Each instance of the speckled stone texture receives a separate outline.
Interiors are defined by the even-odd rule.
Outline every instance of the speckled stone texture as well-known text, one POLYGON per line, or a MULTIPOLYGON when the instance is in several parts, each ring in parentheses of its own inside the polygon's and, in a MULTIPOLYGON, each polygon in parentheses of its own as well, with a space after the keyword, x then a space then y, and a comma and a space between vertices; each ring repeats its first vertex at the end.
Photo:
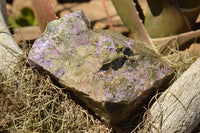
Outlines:
POLYGON ((171 74, 170 70, 167 66, 152 58, 138 54, 136 53, 139 43, 125 37, 118 33, 112 31, 94 30, 90 30, 88 27, 88 22, 84 14, 81 10, 79 10, 49 23, 45 32, 40 38, 36 40, 29 54, 29 59, 32 64, 38 66, 38 65, 56 77, 60 83, 66 87, 90 107, 96 114, 109 123, 116 123, 122 119, 126 118, 143 99, 145 99, 152 90, 159 87, 163 83, 163 79, 171 74))

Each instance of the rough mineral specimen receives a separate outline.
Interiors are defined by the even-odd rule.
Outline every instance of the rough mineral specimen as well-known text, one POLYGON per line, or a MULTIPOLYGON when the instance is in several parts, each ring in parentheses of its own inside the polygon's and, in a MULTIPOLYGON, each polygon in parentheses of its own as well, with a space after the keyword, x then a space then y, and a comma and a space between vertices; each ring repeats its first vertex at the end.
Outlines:
POLYGON ((56 77, 60 83, 67 87, 78 97, 90 107, 96 114, 100 116, 106 121, 110 123, 115 123, 128 116, 130 112, 136 108, 136 105, 142 101, 153 88, 159 87, 160 83, 166 75, 170 75, 171 73, 170 69, 165 65, 154 59, 136 53, 134 46, 136 45, 134 41, 125 37, 118 33, 109 31, 95 30, 90 30, 88 27, 88 22, 83 12, 80 10, 70 14, 68 14, 59 20, 55 20, 49 23, 45 32, 40 38, 36 40, 29 54, 29 58, 33 65, 38 65, 56 77))

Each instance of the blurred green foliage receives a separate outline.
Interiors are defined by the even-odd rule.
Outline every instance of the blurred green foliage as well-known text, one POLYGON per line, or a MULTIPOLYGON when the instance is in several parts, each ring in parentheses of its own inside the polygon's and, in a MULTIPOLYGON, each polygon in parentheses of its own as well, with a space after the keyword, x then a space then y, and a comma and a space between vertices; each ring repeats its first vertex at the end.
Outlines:
POLYGON ((8 19, 9 24, 14 28, 12 29, 28 26, 33 26, 37 25, 37 22, 32 9, 27 7, 25 7, 21 9, 20 12, 20 16, 16 17, 16 18, 9 16, 8 19))
POLYGON ((170 54, 172 50, 180 50, 179 47, 183 50, 187 48, 191 45, 191 41, 196 42, 197 38, 200 37, 200 31, 193 31, 196 21, 197 17, 199 16, 200 10, 200 0, 146 0, 147 5, 147 9, 144 13, 140 4, 141 1, 137 0, 112 0, 112 2, 122 20, 126 26, 132 34, 134 40, 141 41, 145 43, 149 47, 154 50, 155 53, 159 55, 159 54, 166 55, 170 54))
POLYGON ((176 35, 187 32, 191 31, 199 14, 200 10, 200 0, 146 0, 147 4, 147 10, 145 15, 140 6, 139 0, 111 0, 114 5, 119 15, 123 21, 124 23, 132 34, 134 39, 140 40, 143 41, 147 41, 143 38, 148 34, 151 38, 158 38, 176 35), (140 23, 143 22, 143 24, 140 23))

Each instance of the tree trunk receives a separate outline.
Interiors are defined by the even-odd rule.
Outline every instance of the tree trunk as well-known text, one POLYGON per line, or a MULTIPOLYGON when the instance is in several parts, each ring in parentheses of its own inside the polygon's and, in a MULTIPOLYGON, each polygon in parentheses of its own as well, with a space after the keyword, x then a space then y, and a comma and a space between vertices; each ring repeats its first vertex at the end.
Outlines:
POLYGON ((22 55, 23 52, 22 51, 18 46, 17 44, 12 37, 8 29, 7 24, 6 4, 5 0, 0 0, 0 73, 7 74, 10 68, 14 67, 15 63, 17 63, 19 54, 20 55, 22 55))
POLYGON ((145 123, 144 130, 150 130, 147 132, 160 133, 189 133, 193 131, 196 126, 200 123, 200 58, 193 64, 192 64, 190 68, 186 71, 159 97, 150 109, 145 123))

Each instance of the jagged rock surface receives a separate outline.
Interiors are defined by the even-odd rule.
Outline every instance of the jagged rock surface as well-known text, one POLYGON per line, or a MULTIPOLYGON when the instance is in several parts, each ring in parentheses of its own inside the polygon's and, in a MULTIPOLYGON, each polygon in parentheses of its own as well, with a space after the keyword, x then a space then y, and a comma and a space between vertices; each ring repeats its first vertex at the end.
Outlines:
POLYGON ((159 87, 164 81, 165 77, 170 75, 171 71, 167 66, 152 58, 138 54, 137 51, 138 46, 136 46, 134 41, 123 36, 121 34, 110 31, 94 30, 90 30, 88 27, 88 22, 83 12, 80 10, 70 14, 68 14, 58 20, 53 21, 49 23, 45 32, 38 40, 36 40, 29 54, 29 59, 33 65, 41 67, 56 77, 60 83, 66 87, 90 107, 96 114, 100 116, 106 121, 110 123, 116 123, 128 116, 141 101, 146 98, 151 91, 152 90, 159 87))

